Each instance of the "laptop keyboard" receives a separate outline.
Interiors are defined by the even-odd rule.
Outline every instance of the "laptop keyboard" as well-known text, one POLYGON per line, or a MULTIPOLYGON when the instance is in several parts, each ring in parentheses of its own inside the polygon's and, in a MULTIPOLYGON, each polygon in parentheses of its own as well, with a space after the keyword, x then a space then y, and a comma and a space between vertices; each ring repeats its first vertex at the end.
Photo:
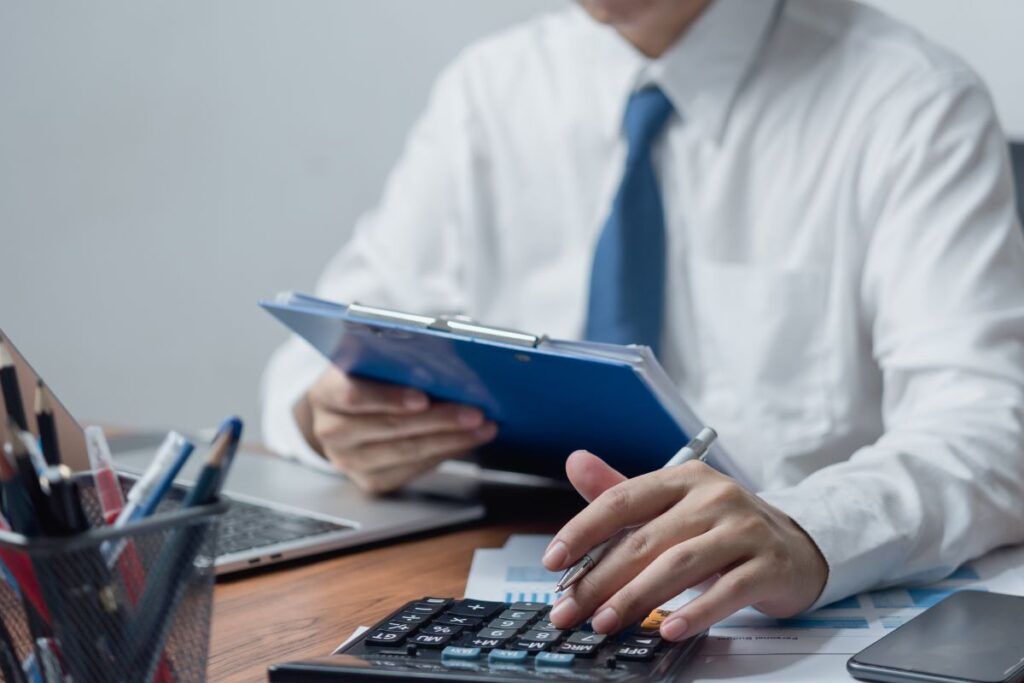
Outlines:
MULTIPOLYGON (((288 542, 349 529, 353 527, 299 515, 231 499, 231 503, 221 523, 218 539, 218 555, 222 556, 280 543, 288 542)), ((168 493, 164 502, 173 505, 180 502, 184 496, 184 490, 174 486, 168 493)))

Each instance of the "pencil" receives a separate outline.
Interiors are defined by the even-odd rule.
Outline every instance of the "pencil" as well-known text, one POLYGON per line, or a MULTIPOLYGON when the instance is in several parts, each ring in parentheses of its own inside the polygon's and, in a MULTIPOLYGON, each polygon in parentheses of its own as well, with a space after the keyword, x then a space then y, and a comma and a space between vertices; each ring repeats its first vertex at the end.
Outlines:
POLYGON ((0 334, 0 385, 6 410, 8 416, 13 419, 19 430, 24 431, 29 430, 13 357, 8 348, 6 339, 0 334))
POLYGON ((50 393, 42 380, 37 380, 34 407, 41 449, 47 464, 53 466, 61 464, 61 460, 55 420, 50 393))
MULTIPOLYGON (((155 669, 171 620, 187 586, 188 577, 194 569, 194 560, 202 545, 206 529, 202 526, 177 528, 162 548, 137 609, 138 616, 132 628, 137 637, 129 671, 141 680, 148 680, 155 669)), ((208 504, 216 501, 238 446, 242 429, 242 421, 235 416, 224 421, 212 443, 210 451, 196 483, 188 492, 182 504, 183 508, 208 504)))

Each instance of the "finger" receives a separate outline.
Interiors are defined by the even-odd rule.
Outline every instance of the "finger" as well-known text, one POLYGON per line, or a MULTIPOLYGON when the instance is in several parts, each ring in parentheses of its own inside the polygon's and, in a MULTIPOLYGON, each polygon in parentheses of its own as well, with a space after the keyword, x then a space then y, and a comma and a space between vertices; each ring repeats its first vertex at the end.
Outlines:
POLYGON ((611 633, 640 621, 652 610, 687 589, 697 585, 716 574, 748 559, 751 555, 744 548, 732 542, 730 534, 719 527, 711 531, 668 548, 602 603, 581 603, 580 608, 583 614, 594 612, 592 626, 596 632, 611 633))
POLYGON ((490 422, 468 432, 438 433, 410 437, 387 442, 377 442, 355 449, 346 459, 346 463, 352 471, 367 473, 404 465, 412 465, 441 455, 465 452, 491 441, 497 433, 497 426, 490 422))
POLYGON ((369 472, 353 472, 349 476, 361 489, 369 493, 376 495, 392 492, 434 468, 440 463, 447 459, 461 457, 466 452, 453 452, 439 455, 417 462, 369 472))
POLYGON ((755 603, 768 592, 767 579, 771 571, 770 563, 761 559, 743 563, 725 574, 711 585, 702 595, 677 610, 660 625, 660 633, 666 640, 679 641, 703 631, 741 609, 755 603))
POLYGON ((350 449, 377 442, 393 441, 410 437, 447 432, 468 431, 483 426, 485 419, 482 411, 474 407, 449 403, 438 403, 420 413, 401 415, 385 414, 349 415, 330 413, 316 425, 317 438, 327 447, 350 449))
POLYGON ((418 412, 426 409, 430 403, 427 395, 416 389, 369 380, 351 377, 332 367, 310 391, 310 398, 316 407, 349 414, 386 413, 393 414, 405 414, 418 412))
POLYGON ((542 560, 547 569, 554 571, 568 567, 590 549, 604 541, 623 528, 645 522, 661 514, 681 499, 685 494, 689 485, 687 480, 694 471, 688 463, 678 467, 652 472, 617 484, 606 490, 558 531, 542 560))
MULTIPOLYGON (((656 564, 664 565, 666 556, 671 560, 678 553, 681 559, 696 560, 701 558, 687 554, 689 546, 681 550, 681 545, 707 532, 712 526, 712 520, 691 508, 685 499, 664 514, 633 530, 604 555, 600 562, 575 585, 573 597, 581 619, 602 612, 598 608, 629 584, 650 566, 656 564)), ((710 538, 725 538, 729 554, 738 554, 742 546, 727 534, 716 534, 710 538)), ((708 561, 714 561, 721 553, 707 554, 708 561)), ((686 569, 686 565, 681 565, 680 570, 686 569)), ((617 614, 625 620, 621 611, 617 614)), ((652 605, 657 607, 663 600, 652 605)))
POLYGON ((585 450, 578 450, 571 454, 566 462, 566 472, 570 482, 587 502, 591 502, 606 490, 628 479, 595 455, 585 450))

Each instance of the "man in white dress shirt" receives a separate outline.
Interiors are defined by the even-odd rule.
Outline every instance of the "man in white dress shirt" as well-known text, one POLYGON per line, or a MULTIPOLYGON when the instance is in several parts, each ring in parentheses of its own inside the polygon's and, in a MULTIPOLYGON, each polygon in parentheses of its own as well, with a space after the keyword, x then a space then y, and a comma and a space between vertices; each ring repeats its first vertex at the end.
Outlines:
MULTIPOLYGON (((635 340, 652 344, 681 391, 758 486, 753 493, 699 463, 626 480, 592 454, 577 451, 566 461, 570 480, 591 504, 557 534, 543 561, 551 570, 563 568, 622 526, 644 525, 557 605, 550 618, 563 627, 593 615, 596 631, 613 632, 687 587, 721 573, 710 590, 663 622, 662 634, 677 641, 748 605, 782 617, 879 585, 934 579, 998 545, 1024 541, 1024 242, 1015 214, 1005 142, 984 85, 961 61, 877 11, 843 0, 583 0, 477 43, 442 73, 379 202, 324 272, 317 291, 323 297, 425 312, 464 312, 482 321, 564 337, 601 336, 599 317, 643 287, 657 304, 637 322, 635 340)), ((264 431, 269 446, 317 466, 339 468, 368 490, 384 491, 492 439, 499 428, 473 408, 434 403, 418 392, 348 379, 295 339, 275 354, 264 380, 264 431)))

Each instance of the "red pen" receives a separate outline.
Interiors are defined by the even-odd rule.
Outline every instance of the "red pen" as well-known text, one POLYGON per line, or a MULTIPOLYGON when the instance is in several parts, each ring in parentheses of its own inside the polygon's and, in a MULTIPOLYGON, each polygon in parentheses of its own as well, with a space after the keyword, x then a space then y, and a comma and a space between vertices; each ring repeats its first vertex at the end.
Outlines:
MULTIPOLYGON (((107 525, 113 525, 124 508, 125 502, 124 495, 114 468, 109 446, 101 428, 96 426, 89 426, 84 429, 88 456, 104 520, 107 525)), ((125 581, 125 585, 129 600, 135 605, 142 591, 144 582, 144 570, 133 543, 129 542, 117 560, 117 565, 125 581)), ((162 655, 156 674, 156 680, 160 683, 172 683, 174 679, 168 659, 162 655)))

